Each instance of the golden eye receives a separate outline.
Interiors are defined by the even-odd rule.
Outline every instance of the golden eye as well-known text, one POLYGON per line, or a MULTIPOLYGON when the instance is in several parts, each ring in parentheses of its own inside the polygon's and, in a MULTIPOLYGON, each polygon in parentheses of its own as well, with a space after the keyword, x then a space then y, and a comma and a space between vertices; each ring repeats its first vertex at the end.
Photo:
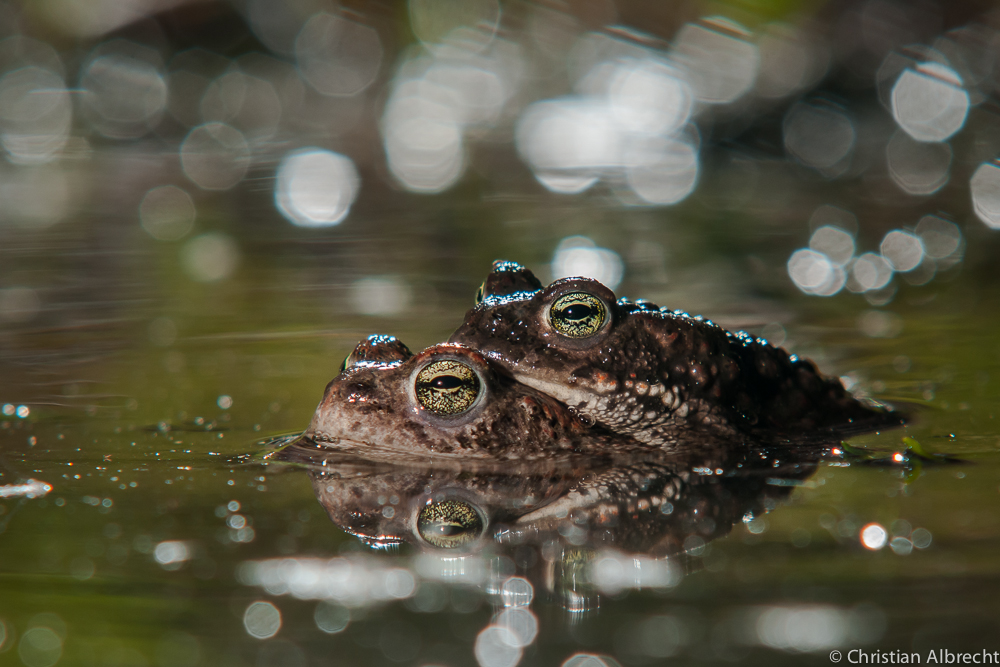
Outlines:
POLYGON ((585 338, 593 335, 598 332, 607 319, 607 310, 602 300, 593 295, 582 292, 574 292, 559 297, 551 306, 549 312, 549 319, 552 327, 558 332, 565 336, 572 338, 585 338))
POLYGON ((462 414, 471 408, 481 392, 481 383, 476 373, 468 364, 455 360, 447 359, 428 364, 416 375, 415 392, 417 400, 424 409, 439 415, 449 416, 462 414))
POLYGON ((464 546, 476 540, 484 533, 485 525, 482 517, 475 507, 464 501, 452 499, 428 504, 421 510, 417 518, 417 532, 422 539, 433 546, 445 549, 451 549, 464 546))
POLYGON ((475 299, 475 304, 478 305, 482 303, 484 298, 486 283, 485 279, 482 284, 478 288, 475 299))

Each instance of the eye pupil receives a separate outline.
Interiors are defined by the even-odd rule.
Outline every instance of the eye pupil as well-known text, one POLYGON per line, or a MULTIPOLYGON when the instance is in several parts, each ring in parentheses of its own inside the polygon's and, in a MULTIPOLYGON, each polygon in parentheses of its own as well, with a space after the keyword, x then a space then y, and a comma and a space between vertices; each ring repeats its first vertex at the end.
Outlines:
POLYGON ((445 390, 451 390, 459 388, 463 385, 463 379, 453 376, 446 376, 448 375, 435 378, 430 385, 436 389, 445 390))
POLYGON ((583 320, 594 315, 594 311, 591 307, 583 304, 574 304, 562 310, 559 314, 560 316, 570 320, 583 320))
POLYGON ((603 301, 594 295, 582 292, 576 292, 563 295, 554 301, 549 311, 549 318, 551 326, 559 333, 570 338, 584 338, 595 335, 600 330, 607 320, 607 310, 603 301))
POLYGON ((424 540, 433 546, 448 549, 462 547, 478 539, 485 532, 485 524, 482 516, 475 507, 466 502, 453 499, 440 502, 430 503, 422 509, 417 518, 417 531, 424 540))
POLYGON ((465 363, 450 358, 430 363, 417 373, 414 387, 416 398, 421 407, 430 412, 443 416, 455 416, 466 412, 472 408, 481 393, 481 384, 477 373, 465 363))

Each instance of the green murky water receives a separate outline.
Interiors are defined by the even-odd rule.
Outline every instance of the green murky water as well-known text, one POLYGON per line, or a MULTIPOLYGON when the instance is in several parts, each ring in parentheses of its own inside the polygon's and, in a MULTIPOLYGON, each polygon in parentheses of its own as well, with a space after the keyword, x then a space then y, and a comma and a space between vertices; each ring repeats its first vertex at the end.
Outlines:
MULTIPOLYGON (((286 233, 275 254, 248 241, 235 279, 207 287, 183 279, 174 252, 123 231, 109 256, 83 273, 72 251, 82 240, 56 231, 11 255, 20 268, 42 256, 36 270, 54 280, 69 268, 94 279, 87 287, 57 286, 68 296, 41 319, 5 333, 3 397, 9 413, 0 424, 2 484, 39 480, 53 487, 44 497, 0 499, 0 662, 30 665, 149 665, 476 664, 476 639, 504 606, 498 585, 535 567, 544 553, 487 546, 466 565, 486 568, 480 577, 429 571, 414 547, 373 552, 330 522, 303 469, 240 461, 264 437, 304 429, 325 385, 358 339, 374 331, 394 333, 415 349, 442 340, 459 321, 492 254, 537 261, 536 241, 495 242, 487 232, 455 262, 448 243, 482 228, 466 211, 426 218, 420 234, 404 230, 394 242, 377 233, 355 241, 355 252, 342 255, 305 234, 286 233), (283 558, 348 567, 347 580, 368 581, 349 598, 305 599, 253 580, 245 565, 283 558), (404 277, 415 293, 406 309, 394 318, 350 315, 346 277, 367 260, 404 277), (406 245, 432 248, 421 262, 406 245)), ((826 301, 762 297, 747 305, 724 263, 716 274, 684 274, 665 282, 629 280, 618 292, 654 298, 757 331, 781 322, 790 349, 817 359, 826 371, 850 377, 860 391, 905 405, 917 416, 905 429, 856 437, 850 443, 888 456, 903 449, 902 436, 913 436, 928 450, 953 454, 963 463, 924 467, 912 474, 887 466, 824 464, 769 512, 707 544, 694 545, 671 582, 636 590, 633 582, 589 599, 585 611, 567 611, 566 599, 537 579, 529 606, 539 633, 523 650, 520 664, 558 664, 579 652, 609 656, 624 664, 657 664, 669 658, 714 662, 828 662, 828 650, 889 650, 996 649, 1000 614, 997 403, 1000 356, 996 341, 995 286, 968 272, 921 287, 905 287, 883 312, 890 322, 867 337, 857 323, 868 307, 858 296, 826 301), (869 523, 883 527, 869 546, 862 544, 869 523)), ((572 569, 572 553, 557 564, 572 569)))

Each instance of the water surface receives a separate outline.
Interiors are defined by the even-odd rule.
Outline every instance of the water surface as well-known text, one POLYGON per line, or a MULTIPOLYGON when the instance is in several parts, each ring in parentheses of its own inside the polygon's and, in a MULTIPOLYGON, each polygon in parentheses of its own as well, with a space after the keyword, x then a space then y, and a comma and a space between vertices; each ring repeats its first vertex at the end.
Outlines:
POLYGON ((70 0, 0 10, 0 457, 0 664, 135 667, 365 665, 646 665, 676 663, 829 664, 831 651, 880 651, 1000 650, 998 347, 1000 140, 996 21, 976 3, 727 3, 462 3, 355 3, 339 8, 289 2, 195 3, 125 14, 70 0), (913 416, 905 427, 814 447, 695 451, 662 460, 585 462, 523 470, 433 464, 389 467, 351 459, 282 460, 272 439, 302 431, 345 356, 369 333, 394 334, 415 351, 449 338, 495 258, 521 261, 544 281, 578 273, 600 278, 624 295, 703 315, 812 359, 859 396, 892 403, 913 416), (629 490, 617 521, 565 498, 599 473, 629 490), (427 500, 471 506, 468 544, 442 548, 454 530, 418 520, 427 500))
MULTIPOLYGON (((609 656, 625 664, 645 664, 676 655, 713 661, 797 659, 801 652, 857 647, 909 650, 994 646, 996 633, 997 435, 994 424, 995 314, 974 303, 990 303, 992 290, 962 276, 911 304, 899 298, 892 311, 903 324, 894 339, 865 337, 847 308, 813 308, 785 326, 796 346, 822 356, 824 369, 857 379, 859 390, 912 410, 914 421, 902 429, 852 438, 849 443, 885 458, 905 450, 904 435, 963 462, 914 468, 830 460, 796 473, 782 467, 769 479, 716 462, 737 480, 756 477, 756 496, 719 514, 723 499, 709 495, 697 500, 720 523, 709 530, 678 520, 669 548, 651 523, 630 550, 615 542, 611 551, 569 532, 512 536, 507 528, 524 507, 492 525, 471 553, 407 546, 374 550, 331 523, 304 468, 248 460, 268 435, 303 429, 326 384, 363 330, 394 331, 415 347, 444 338, 446 324, 462 317, 462 303, 443 301, 418 317, 380 320, 360 318, 319 329, 308 321, 329 296, 305 293, 296 318, 285 319, 285 291, 268 293, 251 279, 213 289, 172 312, 168 341, 159 337, 167 319, 148 304, 122 305, 120 316, 79 328, 27 329, 10 338, 8 396, 21 396, 2 423, 4 484, 41 480, 53 486, 45 497, 2 499, 3 620, 8 654, 33 665, 30 651, 59 644, 64 664, 309 664, 335 652, 341 664, 473 664, 477 638, 506 609, 527 610, 539 627, 520 664, 553 664, 581 651, 609 656), (51 628, 60 638, 24 648, 32 628, 51 628), (272 639, 256 639, 272 616, 280 614, 280 629, 272 639), (526 583, 533 592, 512 601, 502 591, 526 583), (295 577, 329 576, 326 589, 296 581, 295 577), (263 626, 254 627, 250 608, 265 601, 263 626), (265 584, 264 566, 284 573, 265 584), (189 313, 216 301, 219 311, 189 313), (73 337, 75 345, 54 345, 60 337, 73 337)), ((382 475, 399 489, 401 514, 416 484, 405 475, 446 481, 455 472, 362 470, 362 475, 382 475)), ((495 484, 493 502, 521 503, 525 493, 522 479, 507 488, 495 484)), ((557 495, 560 486, 550 481, 539 488, 557 495)), ((281 268, 255 257, 263 272, 281 268)))

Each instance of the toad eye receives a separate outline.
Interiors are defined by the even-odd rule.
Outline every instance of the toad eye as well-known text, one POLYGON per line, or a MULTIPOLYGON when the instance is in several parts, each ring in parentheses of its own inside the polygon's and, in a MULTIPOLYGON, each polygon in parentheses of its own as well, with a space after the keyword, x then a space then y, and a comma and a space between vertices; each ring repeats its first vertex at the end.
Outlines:
POLYGON ((572 338, 585 338, 593 335, 598 332, 607 319, 607 310, 602 300, 595 296, 584 292, 574 292, 559 297, 552 305, 549 310, 549 319, 552 327, 562 335, 572 338))
POLYGON ((417 531, 420 537, 432 546, 445 549, 452 549, 464 546, 478 539, 485 532, 485 523, 481 514, 472 504, 459 500, 452 499, 439 502, 431 502, 422 508, 417 518, 417 531))
POLYGON ((475 300, 475 304, 478 305, 482 303, 484 299, 486 284, 485 279, 479 287, 476 293, 475 300))
POLYGON ((468 365, 457 360, 447 359, 430 363, 417 373, 415 383, 415 393, 418 403, 425 409, 438 415, 447 416, 459 415, 471 409, 482 392, 481 384, 477 373, 468 365))

